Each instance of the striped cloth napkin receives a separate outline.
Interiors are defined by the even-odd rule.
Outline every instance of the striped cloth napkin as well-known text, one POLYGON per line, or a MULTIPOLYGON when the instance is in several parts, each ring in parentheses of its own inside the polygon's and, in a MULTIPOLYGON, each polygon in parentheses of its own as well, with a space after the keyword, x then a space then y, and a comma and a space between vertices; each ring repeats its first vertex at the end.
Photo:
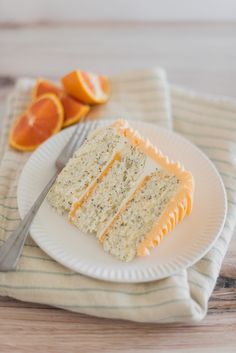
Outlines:
MULTIPOLYGON (((184 135, 205 152, 217 167, 224 181, 228 197, 228 213, 225 225, 221 235, 209 252, 193 266, 165 279, 149 283, 139 284, 120 284, 101 281, 86 277, 68 270, 50 258, 28 237, 17 270, 9 273, 0 273, 0 295, 13 297, 21 300, 47 304, 73 311, 97 316, 147 322, 182 322, 199 321, 206 315, 209 298, 212 292, 235 225, 236 213, 236 101, 225 98, 216 98, 198 95, 194 93, 168 84, 165 72, 161 69, 129 73, 112 78, 112 96, 108 104, 95 108, 92 114, 99 118, 122 118, 148 121, 176 131, 184 135)), ((21 78, 17 83, 13 92, 8 101, 7 110, 1 133, 0 164, 0 244, 18 225, 20 220, 17 207, 16 192, 19 175, 30 154, 13 151, 7 145, 8 131, 13 119, 25 108, 30 99, 30 91, 35 81, 21 78)))

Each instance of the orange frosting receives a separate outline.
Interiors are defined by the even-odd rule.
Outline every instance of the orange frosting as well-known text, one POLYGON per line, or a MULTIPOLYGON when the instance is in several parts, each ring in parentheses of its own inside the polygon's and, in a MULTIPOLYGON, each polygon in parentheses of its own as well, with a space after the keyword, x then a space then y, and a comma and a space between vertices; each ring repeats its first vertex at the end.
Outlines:
MULTIPOLYGON (((163 236, 174 228, 176 224, 182 220, 187 213, 188 216, 191 212, 192 208, 194 185, 192 174, 184 170, 179 163, 170 162, 167 156, 165 156, 147 140, 145 140, 130 127, 126 121, 119 119, 112 125, 134 145, 137 145, 144 153, 155 161, 164 169, 173 174, 179 179, 181 184, 178 191, 172 198, 166 210, 162 214, 160 218, 142 242, 137 245, 137 256, 143 256, 149 254, 149 249, 159 244, 163 236)), ((127 207, 128 203, 124 206, 127 207)), ((117 220, 118 215, 116 215, 117 220)))

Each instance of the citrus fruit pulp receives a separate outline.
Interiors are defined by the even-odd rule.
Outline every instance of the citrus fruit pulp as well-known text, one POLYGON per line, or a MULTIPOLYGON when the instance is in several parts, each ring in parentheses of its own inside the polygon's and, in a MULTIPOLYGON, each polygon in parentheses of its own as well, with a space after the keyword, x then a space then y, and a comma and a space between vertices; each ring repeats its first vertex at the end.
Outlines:
POLYGON ((41 96, 32 103, 27 110, 18 117, 14 123, 10 132, 9 141, 10 145, 16 149, 22 151, 32 151, 48 138, 59 131, 61 129, 63 122, 63 108, 61 103, 59 99, 53 94, 46 94, 41 96))

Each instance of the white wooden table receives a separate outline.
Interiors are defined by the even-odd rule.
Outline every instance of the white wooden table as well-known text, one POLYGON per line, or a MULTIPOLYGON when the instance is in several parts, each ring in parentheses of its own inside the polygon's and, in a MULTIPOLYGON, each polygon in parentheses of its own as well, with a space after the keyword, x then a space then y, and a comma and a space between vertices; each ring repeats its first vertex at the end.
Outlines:
MULTIPOLYGON (((153 24, 94 24, 87 25, 76 24, 72 25, 0 25, 0 116, 3 115, 6 97, 17 77, 26 76, 40 76, 56 78, 77 67, 110 74, 136 68, 144 68, 158 65, 166 68, 169 80, 173 83, 190 87, 198 91, 231 96, 236 97, 236 24, 208 24, 202 25, 184 24, 161 25, 153 24)), ((163 352, 236 352, 236 237, 234 237, 224 261, 216 287, 210 301, 208 316, 198 325, 163 325, 141 324, 94 318, 43 306, 19 302, 6 298, 0 298, 0 352, 36 352, 84 352, 155 352, 159 350, 163 352)))

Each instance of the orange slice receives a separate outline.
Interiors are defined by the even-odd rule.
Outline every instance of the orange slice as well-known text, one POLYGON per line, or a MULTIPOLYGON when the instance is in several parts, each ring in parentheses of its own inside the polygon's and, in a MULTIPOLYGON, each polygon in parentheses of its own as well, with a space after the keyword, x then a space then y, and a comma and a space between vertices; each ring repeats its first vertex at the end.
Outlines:
POLYGON ((41 96, 33 102, 26 111, 17 118, 10 132, 9 140, 9 144, 16 149, 22 151, 32 151, 48 138, 59 131, 61 129, 63 122, 63 108, 61 103, 59 99, 53 94, 46 94, 41 96))
POLYGON ((58 87, 53 83, 47 80, 43 79, 38 79, 36 84, 33 90, 32 95, 33 100, 45 93, 52 93, 56 95, 61 101, 64 111, 64 118, 63 127, 71 125, 79 121, 82 117, 86 116, 90 109, 89 105, 85 105, 71 97, 66 94, 62 89, 58 87))
POLYGON ((108 79, 104 76, 99 76, 92 73, 84 72, 77 70, 68 74, 61 79, 62 83, 66 92, 72 96, 78 99, 84 103, 91 104, 97 104, 104 103, 108 100, 109 94, 109 88, 108 79))
POLYGON ((42 78, 38 78, 34 87, 32 91, 32 100, 34 100, 36 99, 40 96, 47 93, 52 93, 56 95, 57 97, 61 97, 60 96, 63 92, 61 89, 54 84, 48 80, 42 78))

